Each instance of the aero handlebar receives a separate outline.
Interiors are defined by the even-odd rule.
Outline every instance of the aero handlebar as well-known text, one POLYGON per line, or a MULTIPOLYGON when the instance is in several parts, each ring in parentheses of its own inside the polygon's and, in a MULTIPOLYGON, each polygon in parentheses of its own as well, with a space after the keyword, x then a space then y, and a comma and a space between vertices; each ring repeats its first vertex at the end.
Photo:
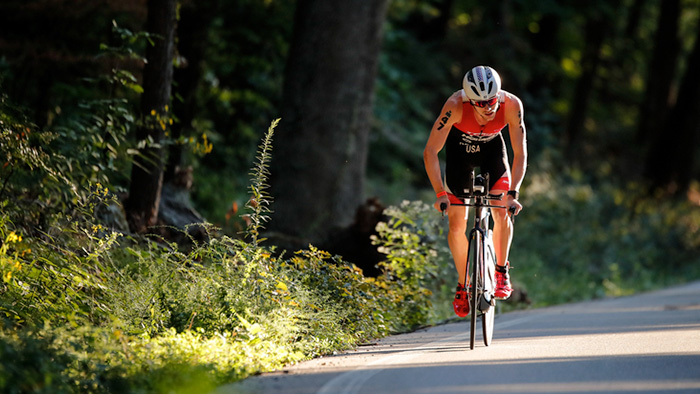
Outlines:
MULTIPOLYGON (((471 190, 465 188, 465 192, 469 190, 468 194, 458 197, 464 200, 464 203, 452 204, 450 205, 480 207, 489 208, 506 209, 506 206, 488 204, 486 200, 501 200, 504 194, 502 193, 498 195, 490 195, 485 191, 490 190, 489 187, 490 182, 488 172, 485 177, 481 175, 475 176, 472 169, 470 176, 471 190), (469 203, 465 201, 472 198, 474 202, 469 203)), ((444 217, 447 209, 447 203, 440 203, 440 209, 444 217)), ((511 213, 511 219, 514 223, 514 215, 516 211, 516 207, 510 207, 507 211, 511 213)))
MULTIPOLYGON (((508 207, 504 206, 481 203, 477 202, 469 203, 465 201, 464 203, 451 203, 450 205, 460 206, 475 207, 492 208, 501 209, 505 209, 508 207)), ((478 195, 471 195, 464 197, 465 200, 472 198, 479 197, 483 198, 487 200, 502 200, 503 194, 494 196, 478 195)), ((507 210, 511 215, 511 219, 514 223, 514 215, 516 211, 516 207, 511 207, 507 210)), ((444 216, 446 212, 447 208, 447 203, 440 203, 440 210, 444 216)))

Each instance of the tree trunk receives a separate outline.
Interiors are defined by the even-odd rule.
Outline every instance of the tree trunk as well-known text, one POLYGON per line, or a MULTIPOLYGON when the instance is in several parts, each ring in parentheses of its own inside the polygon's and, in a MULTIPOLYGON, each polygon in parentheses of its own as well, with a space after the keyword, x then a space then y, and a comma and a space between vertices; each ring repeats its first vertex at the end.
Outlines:
POLYGON ((675 140, 679 149, 677 157, 676 168, 672 171, 677 174, 679 191, 684 194, 688 189, 692 180, 696 178, 698 174, 694 172, 695 157, 700 139, 700 97, 698 93, 700 89, 700 53, 700 26, 696 26, 697 32, 693 50, 689 58, 673 114, 679 118, 679 138, 675 140))
POLYGON ((688 59, 686 70, 681 83, 675 106, 668 113, 662 127, 655 130, 653 142, 647 156, 645 174, 653 189, 662 189, 667 192, 680 195, 686 192, 694 175, 694 155, 696 151, 700 133, 700 97, 698 93, 700 89, 700 36, 700 26, 698 30, 693 49, 688 59))
POLYGON ((143 124, 137 131, 137 140, 142 141, 149 141, 141 148, 133 163, 128 199, 125 206, 130 227, 133 232, 143 232, 150 226, 154 225, 157 219, 163 176, 164 151, 161 145, 169 122, 168 106, 170 99, 173 76, 174 35, 176 23, 176 0, 148 0, 148 8, 147 31, 156 35, 153 39, 154 45, 147 47, 146 57, 147 61, 143 73, 143 92, 141 104, 141 116, 143 124))
MULTIPOLYGON (((645 45, 644 40, 640 38, 640 29, 643 13, 647 5, 648 0, 634 0, 629 7, 627 18, 625 22, 621 37, 618 37, 617 44, 613 50, 617 54, 607 66, 614 70, 607 75, 616 76, 629 85, 633 84, 633 79, 638 73, 638 58, 635 54, 640 53, 643 44, 645 45)), ((616 81, 611 78, 607 81, 611 87, 622 82, 616 81)))
POLYGON ((632 39, 636 38, 638 35, 638 31, 642 15, 643 10, 647 1, 648 0, 634 0, 632 4, 629 8, 628 16, 624 32, 624 37, 632 39))
POLYGON ((286 70, 283 97, 282 120, 275 136, 271 167, 271 193, 274 199, 272 219, 269 230, 297 237, 301 243, 321 240, 326 232, 333 227, 346 227, 351 223, 356 209, 363 201, 366 162, 374 86, 383 26, 388 0, 358 0, 337 2, 324 0, 300 0, 297 6, 294 31, 286 70))
POLYGON ((661 5, 653 52, 649 64, 645 95, 640 112, 639 125, 637 137, 640 144, 648 145, 654 138, 654 134, 664 127, 663 123, 669 108, 669 99, 674 76, 680 51, 680 41, 678 37, 680 10, 680 0, 663 0, 661 5))
POLYGON ((571 112, 568 119, 566 145, 567 157, 578 163, 584 155, 582 143, 585 121, 588 114, 589 103, 594 90, 597 71, 601 58, 601 48, 611 27, 613 10, 617 9, 618 1, 610 2, 609 9, 604 9, 597 11, 587 19, 585 27, 585 46, 581 66, 582 72, 575 89, 571 112))

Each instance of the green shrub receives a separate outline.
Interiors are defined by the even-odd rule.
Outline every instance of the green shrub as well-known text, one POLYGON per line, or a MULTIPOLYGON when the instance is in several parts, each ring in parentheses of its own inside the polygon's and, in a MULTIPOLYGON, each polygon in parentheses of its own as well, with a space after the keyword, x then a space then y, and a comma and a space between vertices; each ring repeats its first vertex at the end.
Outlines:
POLYGON ((68 214, 54 213, 41 235, 23 233, 10 220, 18 214, 7 211, 0 223, 2 273, 3 277, 0 307, 6 325, 0 333, 4 360, 19 359, 18 368, 6 367, 0 371, 0 390, 11 392, 168 392, 177 387, 182 392, 197 392, 259 372, 277 369, 287 363, 348 348, 377 337, 425 324, 430 317, 430 292, 424 281, 435 281, 435 256, 429 233, 420 229, 427 214, 425 207, 414 203, 388 212, 396 218, 383 233, 388 259, 383 276, 375 280, 363 277, 359 268, 310 245, 307 249, 288 254, 266 246, 260 235, 272 200, 265 192, 273 126, 264 140, 252 174, 250 223, 245 241, 218 234, 217 229, 204 226, 209 235, 204 243, 191 239, 192 246, 186 252, 170 242, 130 238, 101 225, 95 213, 103 205, 118 204, 111 192, 100 184, 77 189, 68 214), (406 255, 401 248, 415 248, 406 255))
POLYGON ((381 295, 384 313, 391 314, 389 320, 393 322, 392 331, 399 331, 413 328, 431 321, 441 320, 449 316, 443 306, 449 302, 450 292, 457 280, 450 253, 446 245, 446 236, 443 232, 444 221, 434 208, 420 201, 404 201, 400 206, 386 208, 385 213, 389 218, 388 223, 380 222, 377 227, 378 235, 372 237, 374 245, 378 245, 378 250, 386 255, 386 260, 380 264, 384 272, 377 282, 385 290, 381 295), (440 306, 434 307, 433 300, 440 306))
POLYGON ((575 181, 575 177, 535 174, 522 193, 526 206, 516 222, 516 230, 511 256, 515 268, 512 275, 517 285, 526 290, 535 305, 545 305, 611 296, 626 295, 686 281, 700 277, 698 250, 700 236, 697 230, 700 219, 700 208, 682 199, 669 199, 659 200, 649 195, 642 187, 633 184, 625 187, 620 187, 609 184, 594 186, 575 181))

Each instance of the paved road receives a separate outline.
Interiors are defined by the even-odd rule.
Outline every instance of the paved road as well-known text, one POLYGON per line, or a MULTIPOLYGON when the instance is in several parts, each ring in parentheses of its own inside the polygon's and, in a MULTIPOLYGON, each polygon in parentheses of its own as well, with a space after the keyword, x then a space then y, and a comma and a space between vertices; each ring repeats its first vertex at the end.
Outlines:
POLYGON ((327 394, 388 393, 413 394, 478 393, 700 393, 700 281, 687 285, 641 295, 541 309, 508 313, 497 316, 493 344, 486 348, 481 341, 473 351, 468 346, 468 321, 435 327, 409 334, 393 336, 344 354, 316 359, 290 367, 284 371, 253 377, 234 385, 223 387, 218 394, 327 394))

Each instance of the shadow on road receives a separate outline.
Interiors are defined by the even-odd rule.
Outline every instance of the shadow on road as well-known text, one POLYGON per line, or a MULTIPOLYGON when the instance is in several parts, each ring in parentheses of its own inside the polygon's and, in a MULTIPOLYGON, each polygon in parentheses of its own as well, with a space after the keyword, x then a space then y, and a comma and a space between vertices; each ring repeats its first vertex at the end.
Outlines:
POLYGON ((280 372, 259 376, 221 389, 220 394, 283 393, 287 394, 416 393, 557 393, 561 392, 590 393, 700 393, 700 281, 684 286, 640 295, 526 311, 512 312, 497 317, 493 346, 469 350, 466 321, 383 339, 374 346, 367 346, 350 353, 312 361, 280 372))

